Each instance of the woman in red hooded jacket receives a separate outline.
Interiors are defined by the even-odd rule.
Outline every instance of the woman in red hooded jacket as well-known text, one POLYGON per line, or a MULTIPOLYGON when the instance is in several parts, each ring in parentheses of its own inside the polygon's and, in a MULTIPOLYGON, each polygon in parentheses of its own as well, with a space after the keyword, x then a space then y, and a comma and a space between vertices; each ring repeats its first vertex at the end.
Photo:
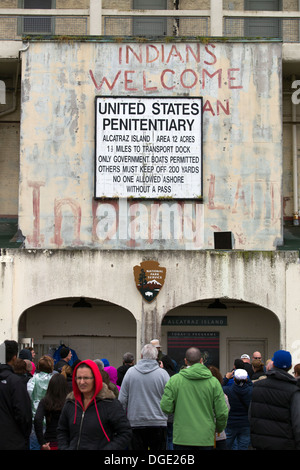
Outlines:
POLYGON ((102 381, 100 372, 96 364, 90 360, 86 360, 79 363, 76 367, 73 374, 73 391, 68 395, 60 417, 57 430, 58 446, 59 450, 125 450, 130 442, 132 433, 130 425, 125 413, 120 402, 116 399, 114 395, 102 381))

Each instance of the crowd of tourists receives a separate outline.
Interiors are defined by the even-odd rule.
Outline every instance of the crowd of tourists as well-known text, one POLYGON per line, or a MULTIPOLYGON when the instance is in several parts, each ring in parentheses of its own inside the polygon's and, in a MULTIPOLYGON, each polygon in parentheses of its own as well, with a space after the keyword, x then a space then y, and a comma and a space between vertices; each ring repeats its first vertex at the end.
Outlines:
POLYGON ((200 350, 192 346, 185 351, 184 363, 180 366, 171 358, 162 352, 159 340, 155 339, 141 349, 141 358, 136 361, 132 352, 125 353, 118 368, 111 366, 108 358, 80 360, 70 348, 64 345, 59 350, 59 359, 47 354, 36 360, 34 348, 22 349, 19 353, 17 341, 5 340, 5 360, 0 365, 0 450, 56 450, 155 451, 159 452, 213 450, 300 450, 300 364, 292 365, 292 357, 289 351, 279 350, 265 363, 258 350, 251 355, 243 354, 235 360, 231 370, 224 375, 213 365, 204 364, 200 350))

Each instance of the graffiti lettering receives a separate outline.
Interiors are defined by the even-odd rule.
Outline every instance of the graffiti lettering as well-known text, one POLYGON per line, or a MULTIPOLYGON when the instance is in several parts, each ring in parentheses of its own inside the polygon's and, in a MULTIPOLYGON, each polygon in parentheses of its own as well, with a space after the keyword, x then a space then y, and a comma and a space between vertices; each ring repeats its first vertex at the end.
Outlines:
POLYGON ((222 89, 230 91, 244 89, 241 80, 241 70, 237 67, 225 67, 218 64, 218 58, 216 52, 216 45, 210 44, 203 47, 199 44, 174 45, 160 44, 148 44, 146 45, 123 45, 118 48, 118 65, 110 75, 97 74, 90 68, 89 75, 96 91, 106 92, 106 91, 123 93, 158 93, 166 91, 181 93, 193 92, 203 94, 204 98, 203 112, 208 113, 212 116, 226 115, 230 114, 229 98, 220 99, 216 96, 216 101, 212 102, 212 96, 222 89), (209 99, 205 99, 205 91, 209 95, 209 99))
POLYGON ((32 202, 33 212, 33 234, 28 236, 28 240, 30 244, 35 247, 40 247, 44 240, 44 236, 40 234, 40 188, 46 183, 37 181, 36 182, 28 181, 28 186, 33 188, 33 198, 32 202))
POLYGON ((229 89, 241 89, 243 88, 239 80, 240 69, 236 68, 230 68, 226 70, 221 69, 211 72, 205 68, 199 71, 191 69, 185 69, 182 71, 171 69, 165 69, 158 74, 158 81, 156 75, 149 73, 144 70, 141 72, 137 70, 127 70, 123 71, 119 70, 116 74, 109 78, 104 76, 97 80, 92 70, 89 70, 89 74, 94 85, 97 91, 99 91, 106 87, 112 92, 117 85, 124 85, 124 91, 158 91, 159 86, 149 86, 148 83, 159 82, 162 88, 170 90, 178 89, 181 87, 184 89, 193 89, 201 84, 201 89, 204 90, 208 88, 208 84, 215 82, 218 88, 226 87, 229 89))
POLYGON ((147 64, 156 62, 162 64, 169 64, 170 62, 177 63, 189 63, 191 62, 200 63, 202 58, 205 65, 213 65, 217 62, 217 58, 213 50, 217 47, 213 44, 206 45, 203 51, 203 59, 201 55, 200 43, 192 45, 188 44, 184 46, 184 53, 179 51, 176 45, 169 45, 164 44, 156 45, 148 45, 144 46, 140 45, 133 46, 129 45, 120 46, 118 56, 119 63, 120 65, 124 63, 128 65, 132 63, 147 64))
MULTIPOLYGON (((216 201, 215 188, 215 175, 211 174, 209 182, 208 193, 208 202, 206 206, 201 201, 185 202, 171 202, 157 201, 153 203, 139 202, 124 199, 105 201, 91 200, 91 240, 87 242, 82 240, 80 236, 82 228, 82 217, 80 204, 72 198, 54 199, 54 235, 50 242, 57 247, 66 246, 66 239, 70 240, 68 246, 83 246, 87 243, 98 246, 117 240, 125 243, 127 248, 138 247, 142 240, 148 246, 154 245, 157 241, 166 243, 170 242, 179 244, 182 249, 202 249, 204 245, 204 210, 213 211, 226 211, 232 214, 243 215, 244 219, 251 220, 258 219, 262 217, 269 220, 272 225, 280 218, 280 208, 276 214, 276 208, 280 207, 274 195, 279 193, 274 189, 274 183, 266 184, 260 183, 265 199, 256 205, 254 199, 253 188, 251 184, 238 180, 236 188, 232 188, 230 196, 231 206, 216 201)), ((46 236, 40 233, 41 217, 40 209, 41 199, 40 188, 46 185, 42 182, 28 182, 28 186, 32 188, 33 206, 33 235, 27 236, 27 241, 31 247, 36 248, 41 246, 46 236)), ((213 231, 219 227, 211 225, 213 231)), ((236 239, 239 239, 239 234, 235 232, 236 239)))

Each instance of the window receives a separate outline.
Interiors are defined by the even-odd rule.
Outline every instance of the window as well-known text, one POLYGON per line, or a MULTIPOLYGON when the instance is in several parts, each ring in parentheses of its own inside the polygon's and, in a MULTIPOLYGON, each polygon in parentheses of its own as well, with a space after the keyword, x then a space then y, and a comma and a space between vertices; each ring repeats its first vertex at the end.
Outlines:
MULTIPOLYGON (((282 34, 281 19, 277 18, 245 18, 245 31, 244 33, 246 37, 266 37, 281 38, 282 34)), ((272 11, 282 11, 282 4, 281 0, 245 0, 245 10, 272 11)))
MULTIPOLYGON (((34 16, 24 16, 22 20, 22 34, 53 34, 53 26, 54 18, 50 17, 34 16)), ((55 4, 54 0, 21 0, 21 8, 28 9, 50 9, 55 8, 55 4)))
MULTIPOLYGON (((167 34, 167 19, 162 17, 133 17, 133 36, 163 36, 167 34)), ((163 10, 167 9, 167 0, 133 0, 133 9, 138 9, 145 10, 143 9, 154 10, 163 10)))

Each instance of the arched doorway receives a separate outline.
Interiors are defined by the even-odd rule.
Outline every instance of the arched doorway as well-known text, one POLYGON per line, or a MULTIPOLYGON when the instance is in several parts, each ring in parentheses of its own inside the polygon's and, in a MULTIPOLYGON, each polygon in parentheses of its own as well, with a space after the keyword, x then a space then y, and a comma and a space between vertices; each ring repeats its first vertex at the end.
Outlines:
POLYGON ((112 366, 117 367, 122 364, 122 357, 125 352, 136 354, 136 321, 133 315, 127 310, 112 303, 97 299, 85 298, 61 298, 34 305, 23 312, 19 322, 19 342, 24 338, 33 338, 33 343, 38 358, 45 353, 51 353, 63 343, 75 351, 79 359, 95 359, 107 358, 112 366))
POLYGON ((232 369, 234 360, 244 354, 248 354, 251 358, 254 351, 261 351, 263 362, 272 357, 274 351, 280 348, 280 324, 275 314, 269 310, 249 302, 228 298, 224 299, 209 299, 196 301, 179 306, 169 311, 162 320, 161 335, 162 349, 180 365, 182 365, 186 349, 191 346, 199 347, 204 354, 207 362, 219 368, 222 374, 232 369))

